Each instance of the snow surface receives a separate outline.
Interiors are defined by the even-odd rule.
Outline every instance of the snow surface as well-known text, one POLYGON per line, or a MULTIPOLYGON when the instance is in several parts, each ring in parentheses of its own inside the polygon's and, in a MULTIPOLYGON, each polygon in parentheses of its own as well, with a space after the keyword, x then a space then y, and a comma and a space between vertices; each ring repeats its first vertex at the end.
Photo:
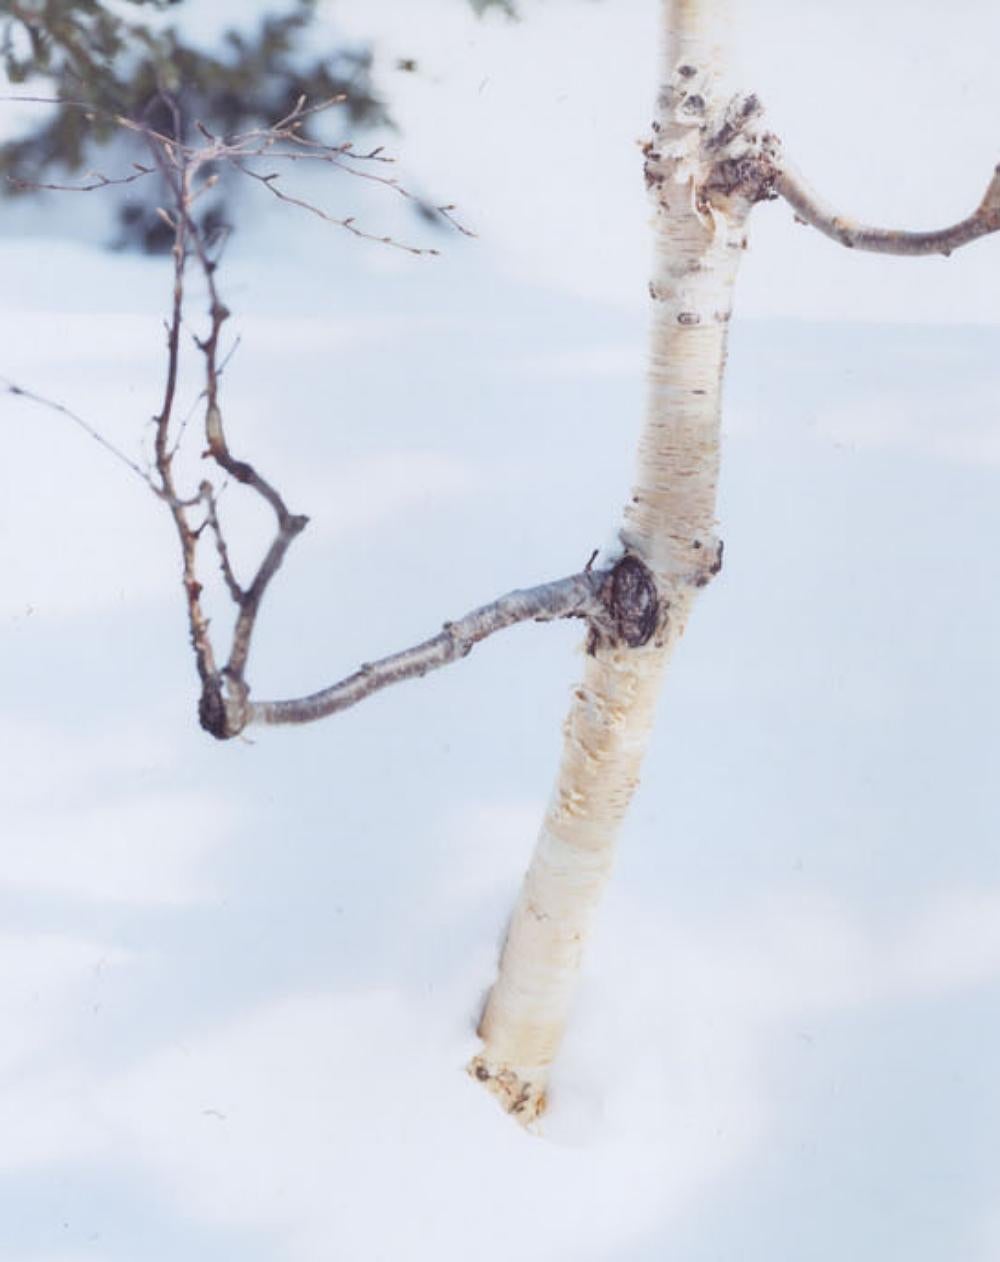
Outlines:
MULTIPOLYGON (((794 226, 781 206, 762 209, 738 302, 733 329, 721 519, 728 557, 678 653, 539 1139, 521 1133, 463 1073, 479 1007, 553 774, 581 636, 572 626, 514 628, 455 667, 323 724, 219 746, 199 732, 170 525, 139 482, 61 417, 5 398, 0 476, 2 853, 0 864, 0 1260, 8 1262, 298 1262, 519 1257, 524 1262, 994 1261, 1000 1254, 1000 863, 996 842, 1000 603, 996 241, 942 262, 857 259, 794 226)), ((229 436, 313 518, 268 599, 251 672, 258 696, 309 691, 510 587, 567 573, 612 539, 642 407, 643 208, 630 143, 652 65, 644 41, 642 75, 611 58, 617 91, 592 88, 608 47, 612 7, 550 3, 514 32, 429 2, 423 27, 400 2, 351 0, 342 21, 392 27, 424 63, 455 57, 439 84, 405 79, 413 121, 402 145, 422 181, 459 202, 483 239, 441 238, 438 261, 376 251, 268 203, 234 244, 223 280, 243 341, 224 383, 229 436), (572 8, 575 58, 557 84, 551 59, 572 8), (486 127, 496 157, 479 161, 470 133, 486 127), (535 130, 508 135, 513 96, 535 130), (586 165, 587 140, 624 151, 586 165), (492 86, 466 97, 484 62, 492 86)), ((134 453, 158 400, 164 266, 71 241, 70 213, 59 207, 0 240, 0 372, 69 403, 134 453)), ((997 154, 976 140, 945 146, 999 89, 984 66, 998 20, 971 2, 961 47, 932 42, 931 6, 914 5, 906 34, 857 6, 801 5, 790 36, 815 52, 798 144, 825 188, 856 151, 825 146, 828 59, 914 88, 905 143, 932 147, 964 182, 960 193, 907 169, 895 186, 881 139, 850 177, 912 219, 963 214, 997 154), (939 100, 918 71, 929 63, 966 66, 963 90, 939 100)), ((771 50, 765 96, 793 102, 804 70, 771 50)), ((620 4, 622 48, 651 26, 652 5, 620 4)), ((377 219, 396 212, 347 186, 327 196, 377 219)), ((869 102, 853 101, 842 131, 867 135, 869 102)))

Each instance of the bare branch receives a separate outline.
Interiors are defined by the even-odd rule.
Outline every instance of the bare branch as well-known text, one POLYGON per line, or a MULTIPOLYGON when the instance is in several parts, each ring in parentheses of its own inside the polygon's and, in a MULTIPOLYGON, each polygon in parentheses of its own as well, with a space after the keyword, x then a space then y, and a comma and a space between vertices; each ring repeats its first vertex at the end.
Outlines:
MULTIPOLYGON (((395 160, 383 153, 381 146, 359 153, 349 140, 333 146, 300 134, 301 122, 342 102, 342 95, 309 106, 301 97, 291 112, 270 127, 254 129, 228 138, 218 137, 197 120, 193 125, 204 143, 195 145, 184 142, 179 109, 175 99, 163 90, 153 99, 165 105, 172 114, 174 135, 168 135, 151 127, 146 119, 133 119, 81 100, 16 95, 0 96, 0 100, 30 101, 80 109, 87 115, 100 114, 116 125, 141 137, 155 153, 157 167, 147 168, 136 162, 133 174, 115 179, 93 171, 85 183, 67 185, 12 179, 12 184, 19 189, 83 192, 131 183, 159 170, 177 198, 179 190, 173 186, 170 170, 184 170, 188 179, 184 199, 188 209, 217 177, 212 175, 197 188, 193 179, 204 167, 218 162, 264 185, 277 199, 305 210, 363 240, 375 242, 415 255, 436 256, 441 252, 435 248, 414 246, 386 234, 372 233, 358 226, 355 216, 339 217, 304 199, 293 196, 277 186, 278 173, 261 174, 244 164, 253 157, 292 163, 311 160, 327 163, 354 177, 381 183, 409 201, 421 201, 396 179, 361 170, 354 164, 375 163, 392 164, 395 160)), ((464 236, 476 235, 457 220, 453 205, 426 206, 428 213, 435 214, 464 236)), ((173 233, 175 228, 174 216, 162 207, 158 213, 173 233)))
MULTIPOLYGON (((172 308, 165 323, 167 358, 160 408, 153 418, 153 448, 149 471, 145 471, 72 411, 6 382, 7 390, 61 411, 131 468, 169 508, 180 546, 189 632, 201 685, 199 716, 204 729, 221 740, 238 734, 250 719, 249 687, 245 678, 255 626, 265 596, 290 547, 309 519, 290 511, 281 494, 254 466, 233 454, 227 442, 219 400, 220 380, 234 348, 220 356, 221 331, 230 314, 219 293, 216 277, 219 255, 192 213, 199 196, 217 180, 220 163, 265 185, 278 199, 300 207, 358 236, 418 255, 439 253, 362 230, 353 217, 338 218, 276 186, 277 174, 263 175, 247 165, 251 160, 318 161, 387 186, 406 199, 418 200, 395 180, 358 169, 364 163, 389 163, 379 148, 357 153, 349 142, 333 146, 300 135, 302 121, 336 103, 328 100, 309 107, 303 97, 276 126, 223 139, 197 123, 198 143, 186 143, 179 104, 167 92, 156 97, 171 115, 173 136, 153 129, 145 119, 129 119, 82 102, 51 101, 102 114, 145 141, 154 164, 134 164, 134 174, 115 180, 94 172, 80 185, 25 185, 84 192, 158 173, 164 182, 164 203, 157 211, 173 236, 172 308), (177 421, 174 416, 181 377, 181 332, 188 319, 187 275, 190 265, 199 270, 207 291, 208 332, 193 339, 203 358, 203 383, 194 407, 204 403, 205 456, 227 475, 262 498, 275 514, 275 532, 248 584, 238 581, 220 518, 217 494, 210 480, 202 479, 197 494, 184 497, 178 490, 174 466, 191 413, 177 421), (217 658, 199 576, 198 546, 207 531, 212 535, 226 593, 237 610, 227 658, 217 658)), ((575 580, 582 585, 567 608, 558 604, 558 585, 512 596, 467 618, 432 641, 384 663, 378 680, 366 682, 355 698, 466 654, 479 639, 504 625, 530 617, 590 616, 595 633, 615 622, 597 619, 594 593, 600 590, 600 575, 588 574, 575 580)), ((432 208, 461 232, 471 235, 444 206, 432 208)), ((281 716, 268 722, 304 721, 281 716)), ((338 699, 325 713, 344 708, 338 699)))
POLYGON ((250 586, 245 592, 240 603, 240 609, 233 635, 232 647, 226 669, 227 676, 232 680, 242 682, 256 620, 265 591, 280 567, 291 544, 309 522, 308 516, 291 514, 286 511, 279 515, 278 533, 272 542, 250 586))
POLYGON ((304 118, 326 111, 337 104, 342 103, 348 99, 346 93, 340 93, 308 107, 306 95, 300 95, 293 110, 287 115, 273 124, 272 131, 277 132, 299 125, 304 118))
POLYGON ((68 184, 44 183, 24 180, 13 176, 7 176, 8 182, 15 188, 21 191, 89 192, 109 187, 127 185, 156 172, 154 168, 148 168, 134 162, 135 172, 125 177, 110 178, 99 172, 88 172, 87 177, 90 182, 76 185, 68 184))
MULTIPOLYGON (((268 586, 280 567, 291 544, 308 523, 308 517, 291 513, 279 492, 247 462, 233 457, 226 440, 218 400, 220 368, 217 357, 220 331, 230 312, 219 299, 212 265, 196 232, 196 248, 208 288, 211 304, 211 328, 208 337, 198 344, 205 357, 207 404, 205 426, 207 452, 221 468, 237 481, 253 490, 270 505, 277 519, 277 533, 248 588, 235 597, 239 610, 225 673, 229 683, 241 691, 253 633, 261 602, 268 586)), ((234 589, 226 579, 232 595, 234 589)))
MULTIPOLYGON (((304 209, 328 223, 343 228, 359 238, 380 243, 396 248, 413 255, 437 255, 441 252, 434 248, 413 246, 395 239, 388 235, 373 234, 358 227, 354 217, 339 218, 331 215, 312 203, 287 194, 277 186, 278 173, 263 175, 254 171, 243 162, 235 160, 234 165, 240 172, 263 185, 276 197, 284 202, 304 209)), ((351 172, 360 176, 362 172, 351 172)), ((397 185, 395 191, 401 191, 397 185)))
POLYGON ((454 213, 456 209, 454 204, 433 206, 434 211, 454 227, 457 231, 466 236, 473 238, 477 237, 478 234, 461 223, 456 217, 454 213))
POLYGON ((583 618, 602 624, 609 618, 605 598, 611 571, 587 570, 569 577, 532 588, 513 591, 455 621, 445 625, 439 634, 417 645, 361 667, 348 677, 314 694, 294 700, 249 702, 246 711, 247 723, 278 724, 300 724, 315 721, 354 706, 385 687, 426 674, 467 656, 476 644, 502 629, 526 621, 542 622, 568 618, 583 618))
POLYGON ((781 161, 773 179, 772 188, 790 204, 797 217, 848 248, 893 255, 914 256, 937 254, 948 256, 956 249, 1000 229, 1000 167, 996 168, 981 202, 971 215, 951 226, 933 231, 908 231, 864 225, 838 214, 819 199, 794 170, 781 161))
POLYGON ((155 429, 154 448, 155 466, 161 482, 161 494, 167 501, 177 534, 182 556, 182 579, 187 606, 190 639, 202 688, 199 709, 201 724, 208 729, 216 721, 220 702, 219 675, 210 630, 210 623, 201 600, 203 589, 197 570, 197 549, 201 529, 191 527, 186 510, 191 504, 182 502, 176 492, 172 464, 178 446, 170 444, 170 430, 180 367, 180 338, 185 302, 185 275, 192 238, 196 248, 200 248, 200 240, 189 214, 190 174, 183 152, 176 146, 147 131, 145 136, 157 166, 174 197, 175 215, 161 214, 174 231, 173 258, 173 281, 171 314, 167 329, 168 362, 161 410, 154 419, 155 429))
POLYGON ((153 486, 149 473, 139 465, 83 418, 64 405, 19 386, 5 377, 0 376, 0 385, 4 388, 5 392, 45 407, 62 415, 69 419, 140 478, 149 486, 153 486))
POLYGON ((211 483, 206 480, 201 483, 200 493, 205 505, 206 515, 205 523, 212 531, 216 544, 223 579, 231 598, 235 604, 241 605, 245 598, 245 594, 236 577, 231 561, 226 540, 218 517, 216 497, 211 483))

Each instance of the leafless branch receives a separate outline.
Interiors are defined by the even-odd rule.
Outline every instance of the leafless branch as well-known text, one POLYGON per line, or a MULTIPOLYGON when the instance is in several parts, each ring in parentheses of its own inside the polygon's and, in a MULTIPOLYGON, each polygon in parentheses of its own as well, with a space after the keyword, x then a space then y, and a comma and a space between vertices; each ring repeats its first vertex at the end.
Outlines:
POLYGON ((180 337, 185 301, 185 277, 193 231, 198 235, 188 212, 189 173, 183 155, 153 139, 148 139, 154 158, 174 196, 176 213, 171 217, 163 213, 174 228, 172 311, 167 328, 167 365, 162 406, 155 418, 154 461, 162 493, 167 500, 178 537, 182 559, 182 579, 187 605, 190 639, 202 688, 198 712, 203 726, 209 727, 214 722, 220 696, 219 675, 207 616, 202 601, 203 586, 198 576, 197 551, 201 530, 191 526, 187 505, 181 502, 176 492, 173 469, 178 444, 171 442, 171 426, 180 366, 180 337))
MULTIPOLYGON (((242 591, 236 602, 239 608, 230 655, 225 670, 230 687, 242 688, 252 636, 261 601, 268 586, 279 568, 290 545, 308 522, 307 517, 291 513, 279 492, 249 463, 233 456, 226 441, 219 401, 219 377, 218 344, 222 326, 230 314, 218 294, 214 267, 202 245, 197 243, 198 257, 209 292, 211 324, 208 336, 198 343, 205 360, 206 386, 206 407, 205 434, 208 454, 232 478, 257 493, 273 510, 277 523, 277 532, 249 587, 242 591)), ((219 530, 216 534, 221 550, 224 546, 219 530)))
POLYGON ((373 234, 358 227, 355 217, 351 216, 343 218, 333 216, 314 204, 286 193, 278 187, 279 174, 275 173, 264 175, 254 171, 243 162, 236 162, 235 166, 243 174, 260 183, 279 200, 306 210, 329 224, 343 228, 358 238, 373 241, 393 247, 413 255, 436 255, 440 253, 436 248, 416 247, 397 240, 388 235, 373 234))
POLYGON ((960 247, 1000 229, 1000 166, 995 170, 980 204, 972 214, 952 226, 930 231, 908 231, 863 225, 837 213, 817 196, 793 169, 782 161, 774 176, 772 188, 789 203, 797 216, 844 246, 872 252, 908 256, 939 254, 947 256, 960 247))
POLYGON ((454 227, 458 231, 463 235, 475 238, 477 234, 459 221, 454 213, 456 209, 454 204, 433 206, 434 211, 454 227))
POLYGON ((278 133, 291 127, 300 125, 305 118, 324 112, 333 106, 344 102, 347 98, 347 94, 341 93, 309 105, 306 95, 299 96, 291 112, 273 124, 271 131, 278 133))
POLYGON ((222 530, 217 511, 217 499, 212 484, 206 480, 201 483, 200 494, 205 505, 206 517, 205 523, 212 531, 215 541, 223 579, 231 598, 235 604, 240 605, 245 598, 245 593, 238 581, 232 566, 227 543, 222 530))
MULTIPOLYGON (((385 234, 370 232, 359 226, 356 216, 339 217, 305 199, 293 195, 278 186, 279 172, 262 174, 245 164, 256 157, 291 164, 307 161, 326 163, 354 177, 384 184, 406 200, 424 204, 397 179, 358 169, 358 164, 394 162, 379 146, 367 151, 357 151, 350 140, 334 145, 300 134, 303 121, 343 101, 342 95, 309 105, 301 97, 291 112, 270 127, 253 129, 230 137, 218 137, 198 121, 194 125, 203 143, 186 144, 175 99, 162 91, 155 97, 173 113, 173 136, 152 128, 146 119, 129 118, 86 102, 72 99, 14 95, 0 96, 0 100, 27 101, 76 108, 88 114, 98 114, 157 148, 157 167, 147 169, 140 163, 129 176, 114 178, 93 171, 86 183, 61 185, 22 180, 13 181, 18 188, 84 192, 132 182, 158 170, 166 177, 164 159, 170 167, 184 167, 189 174, 188 205, 192 204, 218 178, 212 174, 198 183, 196 178, 203 167, 220 164, 263 184, 277 199, 305 210, 334 226, 342 228, 356 237, 416 255, 436 256, 441 252, 435 248, 415 246, 385 234)), ((462 235, 476 235, 456 218, 453 205, 427 207, 462 235)), ((173 219, 160 212, 173 231, 173 219)))
POLYGON ((98 172, 87 172, 87 178, 89 182, 81 184, 66 184, 34 182, 11 176, 7 177, 9 184, 21 191, 91 192, 99 189, 130 184, 156 172, 155 168, 143 166, 135 162, 133 173, 127 176, 110 178, 98 172))
MULTIPOLYGON (((379 148, 357 153, 349 143, 333 146, 300 135, 302 121, 335 103, 327 101, 310 107, 303 98, 273 127, 223 139, 198 124, 198 143, 187 143, 179 105, 169 94, 159 93, 158 101, 169 110, 173 136, 139 121, 100 111, 84 102, 52 101, 104 114, 146 142, 153 165, 135 164, 135 174, 117 179, 94 173, 81 185, 33 185, 82 193, 159 173, 166 193, 158 213, 172 233, 172 294, 166 331, 166 364, 160 405, 153 419, 151 466, 145 470, 74 412, 0 378, 7 391, 45 405, 67 416, 138 475, 169 508, 180 547, 189 633, 201 686, 199 713, 203 728, 222 740, 237 734, 249 721, 291 722, 335 712, 392 682, 417 675, 465 655, 479 639, 519 620, 575 616, 598 620, 602 576, 591 572, 526 592, 515 592, 451 625, 431 641, 359 672, 359 676, 302 702, 250 703, 246 676, 254 630, 266 594, 289 549, 309 519, 290 510, 277 488, 247 461, 234 454, 227 442, 220 399, 220 379, 232 352, 220 356, 220 336, 230 313, 220 294, 216 273, 219 255, 192 213, 199 196, 214 183, 221 163, 263 184, 279 199, 301 207, 359 237, 418 254, 439 253, 364 231, 352 217, 339 218, 276 187, 277 174, 262 175, 247 164, 266 157, 271 162, 304 160, 319 161, 386 186, 405 198, 416 200, 396 179, 360 170, 362 164, 390 162, 379 148), (202 386, 194 407, 204 406, 204 459, 267 503, 275 516, 274 534, 248 583, 239 582, 219 511, 219 496, 210 479, 202 478, 197 493, 185 496, 179 487, 174 465, 192 412, 176 421, 175 413, 181 378, 182 331, 189 321, 188 274, 194 267, 207 291, 207 331, 194 339, 203 364, 202 386), (207 531, 211 535, 226 595, 237 610, 228 654, 218 657, 199 575, 199 546, 207 531)), ((446 207, 434 208, 459 230, 468 234, 446 207)))
POLYGON ((149 473, 78 414, 62 404, 24 388, 4 377, 0 376, 0 384, 6 393, 17 396, 61 414, 70 420, 133 472, 148 485, 153 486, 149 473))
POLYGON ((247 723, 278 724, 304 724, 350 708, 388 686, 426 674, 467 656, 476 644, 499 631, 526 620, 542 622, 568 618, 582 618, 601 623, 609 618, 605 596, 611 571, 587 570, 569 577, 527 589, 513 591, 486 605, 476 609, 457 621, 446 623, 439 634, 417 645, 363 666, 346 678, 314 694, 291 700, 248 702, 246 713, 247 723))

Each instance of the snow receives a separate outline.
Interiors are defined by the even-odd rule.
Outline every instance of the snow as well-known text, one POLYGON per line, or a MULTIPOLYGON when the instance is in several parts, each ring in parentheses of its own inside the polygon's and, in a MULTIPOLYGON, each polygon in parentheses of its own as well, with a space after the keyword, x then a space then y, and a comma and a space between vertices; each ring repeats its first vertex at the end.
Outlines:
MULTIPOLYGON (((700 603, 670 676, 652 749, 595 937, 541 1138, 523 1134, 463 1072, 478 1011, 556 764, 562 714, 579 665, 577 627, 519 627, 478 648, 466 662, 307 730, 264 731, 222 747, 199 733, 170 523, 140 483, 64 418, 6 398, 0 496, 3 858, 0 867, 0 1255, 1 1262, 300 1262, 405 1258, 609 1262, 993 1260, 999 1247, 1000 872, 996 780, 1000 563, 990 542, 997 534, 996 241, 980 243, 946 263, 856 259, 794 226, 779 206, 761 209, 733 324, 721 511, 727 566, 700 603)), ((312 518, 269 597, 251 670, 258 696, 307 692, 511 587, 568 573, 613 537, 642 406, 644 215, 630 138, 641 125, 651 71, 605 55, 612 30, 632 49, 652 6, 577 4, 564 79, 550 73, 565 2, 546 4, 514 31, 429 2, 423 26, 399 2, 346 0, 338 21, 390 33, 448 81, 408 86, 407 164, 460 203, 483 239, 440 238, 438 261, 378 252, 268 202, 234 245, 221 280, 243 339, 225 379, 228 434, 312 518), (592 93, 593 66, 607 64, 629 91, 592 93), (470 134, 488 115, 491 157, 476 158, 470 134), (535 131, 508 127, 513 95, 535 131), (588 166, 590 143, 624 151, 588 166), (487 64, 490 88, 466 98, 487 64)), ((933 43, 930 5, 913 5, 909 31, 857 6, 802 5, 789 38, 810 50, 809 70, 755 37, 785 130, 800 92, 796 147, 818 186, 868 192, 867 213, 964 214, 997 155, 977 150, 994 77, 982 69, 998 20, 970 2, 961 44, 933 43), (911 170, 895 191, 872 103, 852 101, 841 131, 873 136, 872 155, 830 151, 824 75, 836 52, 875 93, 874 61, 886 64, 877 110, 910 110, 903 146, 932 147, 963 185, 949 193, 911 170), (955 95, 922 73, 964 66, 955 95)), ((76 243, 58 208, 27 237, 0 237, 0 372, 72 406, 134 454, 160 389, 164 265, 76 243)), ((329 193, 376 217, 396 212, 347 187, 329 193)), ((246 512, 248 550, 261 523, 246 512)))

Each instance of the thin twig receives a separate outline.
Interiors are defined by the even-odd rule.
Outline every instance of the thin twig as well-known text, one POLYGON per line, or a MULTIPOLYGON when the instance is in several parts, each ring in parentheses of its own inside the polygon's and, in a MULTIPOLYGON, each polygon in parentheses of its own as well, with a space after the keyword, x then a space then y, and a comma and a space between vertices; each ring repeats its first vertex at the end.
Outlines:
POLYGON ((478 234, 461 223, 453 213, 456 209, 454 204, 433 206, 433 210, 455 228, 460 233, 471 238, 476 238, 478 234))
POLYGON ((177 446, 170 443, 170 428, 179 375, 180 340, 185 298, 185 274, 188 258, 192 222, 186 208, 191 179, 184 155, 173 147, 147 134, 147 140, 155 161, 174 197, 176 214, 172 217, 164 213, 164 218, 174 227, 172 311, 167 332, 168 361, 162 406, 155 419, 154 456, 163 494, 167 497, 182 554, 182 580, 187 606, 190 639, 202 688, 199 711, 202 724, 207 727, 216 722, 221 700, 218 671, 208 618, 201 600, 203 586, 198 577, 197 556, 199 530, 192 528, 184 505, 177 496, 173 474, 173 462, 177 446))
POLYGON ((172 460, 177 454, 189 426, 205 397, 205 390, 202 389, 188 409, 181 418, 177 428, 177 432, 169 453, 172 460))
MULTIPOLYGON (((277 199, 298 207, 361 239, 396 248, 412 255, 438 256, 438 248, 414 246, 385 234, 373 233, 359 227, 355 216, 339 217, 304 199, 293 196, 277 186, 278 173, 263 175, 244 164, 255 157, 290 163, 310 160, 325 162, 353 176, 386 185, 406 200, 421 201, 396 179, 360 170, 353 164, 374 163, 392 164, 394 159, 384 154, 381 145, 359 153, 349 141, 333 145, 301 135, 298 129, 303 120, 320 113, 343 101, 340 95, 308 107, 302 97, 290 113, 270 127, 254 129, 229 138, 219 138, 200 122, 194 124, 204 144, 185 143, 176 100, 161 90, 152 100, 166 105, 173 115, 173 136, 152 128, 146 118, 137 120, 78 99, 12 95, 3 99, 51 104, 99 114, 157 148, 157 167, 169 184, 167 168, 185 168, 190 181, 186 194, 188 209, 211 185, 217 177, 211 176, 196 186, 193 179, 206 165, 223 164, 266 186, 277 199)), ((115 178, 94 172, 86 183, 76 185, 35 182, 9 176, 15 188, 83 192, 134 182, 157 168, 143 168, 128 176, 115 178)), ((453 205, 427 206, 462 235, 476 236, 453 215, 453 205)), ((173 232, 174 220, 164 208, 160 214, 173 232)))
POLYGON ((133 174, 122 177, 110 178, 98 172, 87 172, 91 182, 77 185, 35 182, 8 175, 7 180, 15 188, 21 191, 89 192, 104 188, 131 184, 155 172, 155 168, 142 167, 138 164, 134 164, 137 169, 133 174))
POLYGON ((271 129, 275 132, 279 132, 306 118, 328 110, 334 105, 341 104, 348 99, 347 93, 340 93, 309 106, 306 95, 302 94, 298 98, 295 106, 289 114, 275 123, 271 129))
MULTIPOLYGON (((226 441, 218 398, 220 371, 218 348, 221 330, 230 313, 220 296, 215 275, 215 261, 210 258, 202 233, 190 214, 192 172, 182 155, 173 158, 174 170, 169 169, 169 156, 161 156, 166 180, 174 192, 179 234, 184 231, 203 274, 209 297, 210 332, 197 343, 205 360, 205 418, 206 452, 226 473, 261 496, 273 509, 277 520, 277 532, 249 586, 237 598, 231 585, 229 590, 239 608, 229 656, 223 672, 203 681, 201 715, 203 726, 221 739, 233 734, 247 688, 244 678, 253 632, 263 596, 282 563, 289 547, 308 522, 307 517, 290 513, 280 493, 250 463, 233 457, 226 441), (222 686, 224 675, 228 697, 223 698, 222 686)), ((221 550, 226 549, 221 529, 215 531, 221 550)))
MULTIPOLYGON (((187 411, 182 417, 177 428, 177 433, 170 451, 171 457, 175 455, 182 443, 188 427, 199 407, 207 397, 207 388, 202 388, 187 411)), ((219 363, 217 369, 217 375, 220 379, 241 344, 241 335, 236 335, 233 344, 219 363)), ((196 337, 195 342, 200 347, 200 343, 196 337)))
POLYGON ((62 404, 24 388, 0 375, 0 385, 4 388, 5 392, 45 407, 66 417, 79 427, 90 437, 126 466, 148 486, 153 486, 149 473, 78 414, 62 404))
POLYGON ((228 591, 235 604, 240 605, 245 598, 245 594, 236 577, 231 561, 226 540, 218 517, 217 500, 211 483, 206 480, 201 483, 200 490, 206 512, 206 523, 212 531, 215 541, 222 574, 228 591))
POLYGON ((275 197, 284 202, 301 208, 320 218, 329 224, 343 228, 358 238, 377 242, 403 251, 412 255, 437 255, 441 252, 434 248, 413 246, 395 239, 388 235, 373 234, 358 227, 354 216, 339 218, 330 214, 312 203, 285 193, 277 185, 278 173, 263 175, 250 169, 244 162, 238 161, 233 163, 239 171, 266 187, 275 197))
POLYGON ((280 140, 292 143, 305 152, 301 156, 323 157, 328 156, 337 156, 360 162, 372 162, 388 165, 396 165, 396 159, 384 152, 384 146, 379 145, 368 151, 358 151, 350 140, 334 145, 289 130, 283 131, 264 132, 260 131, 247 133, 243 139, 249 140, 259 136, 273 144, 280 140))

